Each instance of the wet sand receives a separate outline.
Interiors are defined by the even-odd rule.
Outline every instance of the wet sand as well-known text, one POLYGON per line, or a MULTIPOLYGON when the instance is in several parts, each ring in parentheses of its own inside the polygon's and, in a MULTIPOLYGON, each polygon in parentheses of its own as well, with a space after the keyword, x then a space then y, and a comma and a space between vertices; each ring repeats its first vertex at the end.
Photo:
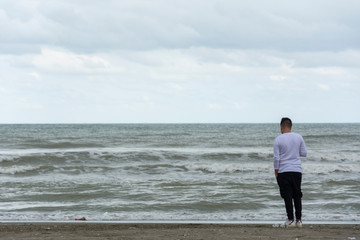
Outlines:
POLYGON ((40 239, 75 239, 79 240, 92 239, 135 239, 150 240, 189 239, 203 240, 234 239, 309 239, 333 239, 360 240, 360 225, 356 224, 336 225, 319 224, 305 225, 301 228, 288 228, 274 227, 268 224, 174 224, 160 224, 142 223, 138 224, 108 223, 95 223, 83 222, 81 223, 0 223, 0 239, 4 240, 17 239, 37 240, 40 239))

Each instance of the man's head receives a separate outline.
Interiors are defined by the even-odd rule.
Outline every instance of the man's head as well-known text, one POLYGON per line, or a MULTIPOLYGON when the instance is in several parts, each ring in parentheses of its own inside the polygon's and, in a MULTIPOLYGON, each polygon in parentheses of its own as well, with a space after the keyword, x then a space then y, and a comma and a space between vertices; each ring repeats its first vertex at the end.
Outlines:
POLYGON ((281 133, 284 133, 291 132, 292 124, 292 122, 290 118, 285 117, 283 118, 282 118, 280 123, 281 133))

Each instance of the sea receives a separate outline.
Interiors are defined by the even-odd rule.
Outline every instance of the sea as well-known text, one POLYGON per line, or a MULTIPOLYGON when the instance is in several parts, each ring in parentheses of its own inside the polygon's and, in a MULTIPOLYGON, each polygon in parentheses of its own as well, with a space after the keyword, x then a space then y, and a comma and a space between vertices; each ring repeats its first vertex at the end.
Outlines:
MULTIPOLYGON (((280 133, 279 123, 274 124, 0 124, 0 221, 72 221, 76 218, 84 218, 95 221, 176 221, 267 221, 282 220, 286 218, 285 208, 274 176, 273 163, 273 141, 280 133)), ((360 221, 360 124, 294 123, 293 131, 303 135, 308 151, 308 157, 302 158, 303 176, 302 182, 303 200, 303 221, 360 221)))

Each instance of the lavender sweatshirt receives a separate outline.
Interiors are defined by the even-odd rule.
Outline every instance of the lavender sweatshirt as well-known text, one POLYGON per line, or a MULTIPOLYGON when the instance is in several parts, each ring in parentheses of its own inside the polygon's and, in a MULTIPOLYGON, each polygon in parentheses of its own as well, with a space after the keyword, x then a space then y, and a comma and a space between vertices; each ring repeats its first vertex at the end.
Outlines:
POLYGON ((274 144, 274 153, 273 157, 274 163, 274 169, 279 169, 278 173, 289 172, 302 172, 301 161, 300 157, 306 157, 307 153, 307 149, 306 148, 305 143, 301 135, 296 133, 290 132, 282 134, 275 139, 274 144))

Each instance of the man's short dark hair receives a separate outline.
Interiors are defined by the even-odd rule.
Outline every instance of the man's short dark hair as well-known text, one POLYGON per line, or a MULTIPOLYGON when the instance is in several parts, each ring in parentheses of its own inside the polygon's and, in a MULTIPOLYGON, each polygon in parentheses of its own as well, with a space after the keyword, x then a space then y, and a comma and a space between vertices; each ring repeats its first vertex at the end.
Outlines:
POLYGON ((281 119, 281 121, 280 125, 283 127, 292 128, 292 122, 290 118, 285 117, 281 119))

